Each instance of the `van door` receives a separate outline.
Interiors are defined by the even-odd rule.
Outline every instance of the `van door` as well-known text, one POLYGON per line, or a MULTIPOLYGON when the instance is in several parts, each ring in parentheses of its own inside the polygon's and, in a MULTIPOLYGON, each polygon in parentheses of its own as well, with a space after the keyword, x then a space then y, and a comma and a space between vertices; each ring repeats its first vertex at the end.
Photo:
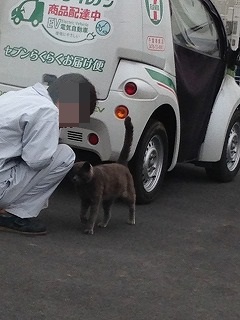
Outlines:
POLYGON ((211 2, 207 0, 171 0, 172 16, 172 26, 174 43, 176 70, 177 92, 179 101, 181 124, 181 132, 180 149, 178 161, 184 161, 193 160, 197 157, 199 149, 204 139, 213 104, 220 88, 226 69, 226 56, 227 44, 226 35, 220 17, 211 2))

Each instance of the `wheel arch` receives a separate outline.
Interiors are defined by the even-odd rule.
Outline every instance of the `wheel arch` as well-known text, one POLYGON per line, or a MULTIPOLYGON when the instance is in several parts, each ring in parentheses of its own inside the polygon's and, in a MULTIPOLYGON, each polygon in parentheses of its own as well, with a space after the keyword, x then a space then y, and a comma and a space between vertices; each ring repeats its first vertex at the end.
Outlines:
POLYGON ((176 164, 175 154, 178 149, 177 139, 178 141, 177 128, 177 118, 174 110, 171 105, 167 104, 163 104, 165 105, 162 105, 154 111, 149 120, 154 119, 160 121, 164 126, 167 133, 168 139, 168 152, 169 150, 168 159, 168 170, 176 164))
POLYGON ((235 82, 234 77, 226 76, 222 87, 219 95, 216 100, 210 119, 205 138, 200 150, 199 155, 199 162, 218 162, 221 158, 223 148, 226 134, 230 122, 234 113, 238 110, 240 110, 240 88, 235 82))
POLYGON ((232 110, 230 114, 225 117, 224 121, 222 116, 220 121, 217 124, 217 121, 213 121, 209 123, 209 127, 208 127, 205 139, 200 150, 199 157, 199 162, 201 163, 208 162, 206 163, 212 162, 216 162, 220 160, 221 158, 222 153, 225 139, 228 128, 229 125, 233 115, 237 110, 240 110, 240 104, 236 106, 236 108, 232 110))
POLYGON ((238 107, 233 114, 229 123, 227 130, 222 152, 221 159, 217 162, 212 162, 205 167, 206 172, 209 178, 219 182, 228 182, 232 181, 238 172, 240 167, 240 111, 238 107))

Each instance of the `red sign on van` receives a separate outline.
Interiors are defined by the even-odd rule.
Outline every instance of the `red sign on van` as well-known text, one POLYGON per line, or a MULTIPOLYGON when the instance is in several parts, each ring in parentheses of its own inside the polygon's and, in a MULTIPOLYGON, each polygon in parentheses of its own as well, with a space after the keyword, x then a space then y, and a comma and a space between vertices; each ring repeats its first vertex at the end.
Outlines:
POLYGON ((155 51, 164 51, 165 49, 165 39, 162 37, 152 36, 148 36, 147 39, 147 46, 148 50, 155 51))
POLYGON ((147 10, 148 14, 149 17, 153 24, 154 23, 155 25, 159 24, 162 18, 163 7, 162 0, 145 0, 147 10))

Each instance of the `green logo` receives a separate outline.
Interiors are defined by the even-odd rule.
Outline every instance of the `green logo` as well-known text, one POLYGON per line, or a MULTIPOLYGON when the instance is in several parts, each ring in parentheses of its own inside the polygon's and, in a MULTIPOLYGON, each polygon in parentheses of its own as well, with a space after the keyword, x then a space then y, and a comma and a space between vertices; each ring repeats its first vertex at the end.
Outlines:
POLYGON ((29 22, 31 23, 33 27, 37 27, 43 20, 44 6, 44 2, 37 0, 25 0, 11 12, 11 18, 16 25, 23 21, 29 22))
POLYGON ((18 25, 22 22, 30 24, 34 27, 41 26, 48 36, 55 40, 63 43, 76 44, 95 40, 108 37, 112 34, 112 23, 108 19, 104 18, 105 11, 111 10, 115 4, 114 0, 77 0, 79 1, 61 0, 65 2, 56 1, 55 3, 51 0, 22 0, 19 4, 11 9, 11 19, 14 24, 18 25))
POLYGON ((160 22, 162 18, 163 12, 163 5, 162 0, 145 0, 147 12, 150 19, 153 24, 158 25, 160 22))

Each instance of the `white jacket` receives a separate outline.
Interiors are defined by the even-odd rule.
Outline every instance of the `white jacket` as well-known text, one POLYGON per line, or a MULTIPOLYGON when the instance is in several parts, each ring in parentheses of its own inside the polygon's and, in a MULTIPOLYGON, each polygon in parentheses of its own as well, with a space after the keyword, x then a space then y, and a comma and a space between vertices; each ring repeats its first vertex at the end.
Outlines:
POLYGON ((4 181, 4 173, 17 164, 21 160, 25 161, 27 165, 35 170, 40 170, 50 164, 52 156, 57 148, 59 137, 59 110, 52 101, 45 87, 42 84, 38 83, 33 86, 17 91, 8 92, 0 97, 0 181, 4 181))

